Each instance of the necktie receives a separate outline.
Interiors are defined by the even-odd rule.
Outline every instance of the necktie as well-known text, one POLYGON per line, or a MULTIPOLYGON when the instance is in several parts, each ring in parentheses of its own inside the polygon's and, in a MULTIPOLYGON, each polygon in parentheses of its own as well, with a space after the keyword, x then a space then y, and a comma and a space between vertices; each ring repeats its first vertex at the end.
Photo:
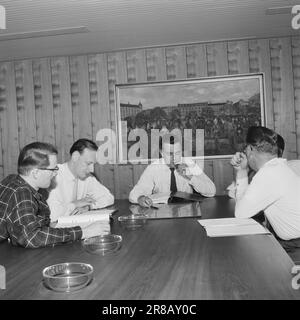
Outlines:
POLYGON ((177 192, 176 180, 174 172, 175 168, 170 168, 171 172, 170 188, 171 193, 173 193, 177 192))

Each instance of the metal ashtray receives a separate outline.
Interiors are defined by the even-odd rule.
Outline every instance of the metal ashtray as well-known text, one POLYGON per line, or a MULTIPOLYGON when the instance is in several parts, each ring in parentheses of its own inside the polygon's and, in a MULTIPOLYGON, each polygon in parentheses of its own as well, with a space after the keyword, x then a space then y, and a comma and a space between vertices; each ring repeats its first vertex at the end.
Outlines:
POLYGON ((124 228, 134 230, 143 227, 147 222, 147 216, 144 214, 130 214, 132 215, 122 216, 118 217, 118 220, 124 228))
POLYGON ((83 246, 87 252, 94 254, 106 255, 107 254, 113 253, 119 250, 121 246, 122 238, 120 235, 110 234, 106 234, 104 235, 98 236, 85 239, 83 242, 83 246))
POLYGON ((70 263, 62 263, 46 267, 42 272, 43 276, 44 283, 47 288, 57 291, 64 292, 69 292, 73 291, 78 290, 86 286, 92 281, 93 277, 93 267, 89 264, 72 262, 70 263))

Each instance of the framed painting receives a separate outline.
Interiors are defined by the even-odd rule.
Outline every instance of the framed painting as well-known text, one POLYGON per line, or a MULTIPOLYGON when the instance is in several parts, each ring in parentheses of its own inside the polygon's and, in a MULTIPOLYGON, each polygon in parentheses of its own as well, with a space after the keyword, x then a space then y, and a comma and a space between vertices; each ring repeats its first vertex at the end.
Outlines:
POLYGON ((118 157, 119 163, 149 163, 159 157, 158 138, 168 132, 179 134, 183 145, 183 156, 194 158, 227 158, 243 147, 248 127, 255 125, 265 125, 264 81, 263 74, 256 74, 238 75, 214 77, 177 81, 154 82, 116 85, 116 130, 118 157))

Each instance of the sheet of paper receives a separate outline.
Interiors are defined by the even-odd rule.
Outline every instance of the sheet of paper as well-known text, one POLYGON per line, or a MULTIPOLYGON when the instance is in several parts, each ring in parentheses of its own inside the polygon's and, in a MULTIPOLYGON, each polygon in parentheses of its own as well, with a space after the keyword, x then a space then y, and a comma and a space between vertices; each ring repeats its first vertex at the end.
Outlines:
POLYGON ((245 235, 262 234, 266 234, 271 233, 267 229, 253 219, 235 218, 225 218, 221 219, 211 219, 197 220, 205 229, 209 237, 217 237, 232 236, 245 235))
POLYGON ((257 224, 259 225, 250 225, 230 226, 206 227, 206 231, 208 236, 211 237, 219 237, 232 236, 247 235, 262 234, 266 234, 270 233, 267 229, 262 226, 263 225, 257 224))
POLYGON ((69 227, 77 225, 82 226, 82 227, 91 224, 92 222, 99 221, 103 221, 103 223, 109 223, 109 219, 111 214, 117 210, 115 209, 101 209, 97 210, 94 210, 88 211, 84 213, 76 215, 66 216, 59 217, 56 226, 55 225, 56 228, 69 227))
POLYGON ((204 226, 202 227, 213 226, 229 226, 248 225, 256 225, 257 223, 254 219, 244 218, 221 218, 219 219, 203 219, 199 220, 200 225, 204 226))

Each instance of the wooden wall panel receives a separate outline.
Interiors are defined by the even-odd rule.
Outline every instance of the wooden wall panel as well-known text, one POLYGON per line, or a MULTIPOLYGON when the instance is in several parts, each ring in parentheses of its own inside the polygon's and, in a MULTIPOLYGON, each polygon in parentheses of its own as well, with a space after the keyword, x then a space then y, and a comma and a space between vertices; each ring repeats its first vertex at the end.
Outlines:
POLYGON ((51 60, 52 84, 53 103, 54 115, 54 119, 55 139, 56 145, 59 151, 59 157, 58 155, 59 162, 65 162, 69 157, 69 152, 70 148, 74 142, 73 127, 73 122, 71 95, 70 83, 69 62, 67 57, 56 57, 51 60))
POLYGON ((228 73, 231 74, 238 74, 249 73, 249 54, 248 41, 239 41, 237 42, 229 42, 228 45, 228 73))
POLYGON ((92 137, 91 115, 90 100, 89 82, 88 73, 88 67, 87 56, 71 56, 70 59, 70 71, 71 93, 71 97, 73 120, 73 127, 74 139, 75 141, 81 138, 91 139, 92 137))
POLYGON ((191 45, 186 47, 186 51, 187 71, 187 78, 207 77, 207 63, 206 46, 204 45, 191 45))
POLYGON ((147 76, 147 80, 150 81, 162 81, 167 79, 166 66, 165 48, 155 48, 153 49, 146 49, 146 54, 147 76))
MULTIPOLYGON (((107 55, 103 54, 97 54, 89 57, 89 76, 90 86, 91 104, 92 122, 93 138, 96 140, 97 132, 102 129, 111 128, 114 130, 116 129, 111 126, 111 115, 109 102, 108 74, 107 55)), ((115 189, 114 184, 114 166, 110 164, 106 164, 97 166, 97 172, 103 184, 108 187, 113 194, 115 189)), ((109 139, 112 139, 111 135, 109 139)))
POLYGON ((293 61, 292 59, 293 67, 293 72, 294 92, 295 114, 296 139, 297 145, 297 157, 295 158, 300 158, 300 38, 293 38, 292 41, 292 53, 293 61))
POLYGON ((296 143, 295 112, 293 86, 293 78, 291 46, 291 38, 286 38, 284 39, 275 39, 270 41, 271 62, 272 80, 274 111, 274 123, 275 131, 282 135, 286 142, 284 155, 289 159, 293 159, 297 156, 296 143))
POLYGON ((214 76, 227 75, 228 73, 228 58, 227 47, 227 43, 219 42, 221 43, 211 43, 206 45, 207 51, 207 63, 208 75, 209 77, 214 76))
MULTIPOLYGON (((147 58, 145 50, 132 50, 127 53, 126 57, 127 63, 127 83, 147 82, 147 58)), ((129 193, 135 184, 135 176, 140 176, 139 171, 140 165, 128 164, 125 169, 125 166, 119 166, 119 176, 121 177, 121 181, 127 181, 128 185, 124 184, 120 191, 123 198, 128 198, 129 193)))
POLYGON ((253 40, 249 41, 249 67, 251 73, 264 72, 265 92, 265 100, 266 126, 270 128, 270 129, 274 129, 274 112, 272 90, 271 65, 271 61, 269 44, 269 40, 261 39, 263 40, 253 40))
POLYGON ((50 58, 34 59, 33 62, 33 73, 34 95, 35 114, 36 122, 36 132, 37 140, 50 143, 55 144, 54 122, 53 107, 52 87, 51 66, 50 58))
MULTIPOLYGON (((102 129, 111 128, 111 122, 110 107, 108 102, 109 100, 108 79, 107 62, 107 54, 97 54, 95 55, 89 55, 88 58, 89 78, 91 118, 93 140, 96 140, 97 135, 98 131, 102 129)), ((95 172, 102 183, 114 194, 114 167, 110 164, 106 164, 104 165, 95 165, 95 172)), ((99 144, 102 142, 98 141, 96 142, 99 144)))
POLYGON ((166 66, 167 80, 187 79, 187 69, 186 54, 185 47, 181 46, 183 47, 175 46, 177 47, 170 47, 166 48, 166 66))
POLYGON ((2 95, 0 108, 1 124, 2 155, 3 163, 3 172, 4 176, 9 174, 16 173, 18 156, 19 154, 19 148, 18 133, 19 129, 18 124, 17 110, 16 99, 16 86, 15 81, 14 62, 6 62, 0 64, 0 86, 2 89, 2 95))
MULTIPOLYGON (((115 84, 123 84, 127 82, 126 57, 125 52, 118 52, 109 54, 107 59, 108 63, 108 77, 109 103, 111 119, 111 127, 114 131, 116 127, 116 121, 115 98, 115 84)), ((120 198, 122 192, 123 184, 121 178, 119 174, 119 169, 117 163, 114 166, 114 193, 116 198, 120 198)), ((116 153, 115 151, 113 160, 115 164, 117 160, 116 157, 116 153)), ((116 150, 117 146, 113 145, 114 150, 116 150)))
POLYGON ((146 54, 145 50, 131 50, 126 53, 127 76, 127 83, 146 82, 147 80, 146 58, 146 54))
POLYGON ((19 147, 22 148, 27 144, 36 141, 36 124, 35 115, 34 92, 33 81, 32 60, 24 60, 26 61, 16 62, 15 65, 15 74, 16 96, 17 109, 18 119, 18 125, 19 129, 18 131, 19 147))

